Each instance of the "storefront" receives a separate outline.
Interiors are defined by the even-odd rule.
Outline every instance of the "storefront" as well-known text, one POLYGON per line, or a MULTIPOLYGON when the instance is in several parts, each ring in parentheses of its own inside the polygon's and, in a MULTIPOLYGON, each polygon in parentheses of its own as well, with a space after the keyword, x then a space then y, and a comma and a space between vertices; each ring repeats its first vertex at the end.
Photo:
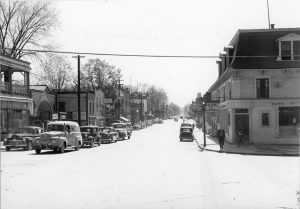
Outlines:
POLYGON ((23 126, 29 125, 30 124, 29 117, 31 112, 32 114, 32 99, 29 98, 27 99, 20 100, 16 98, 15 99, 11 98, 1 98, 1 125, 0 123, 1 129, 1 134, 4 134, 9 133, 13 131, 17 128, 23 126))
POLYGON ((218 113, 219 123, 220 127, 224 129, 226 133, 226 140, 230 142, 234 143, 238 132, 242 131, 246 143, 263 144, 299 144, 300 116, 300 100, 294 100, 290 99, 288 100, 278 100, 264 101, 253 100, 247 101, 239 100, 223 102, 220 106, 220 110, 218 113))

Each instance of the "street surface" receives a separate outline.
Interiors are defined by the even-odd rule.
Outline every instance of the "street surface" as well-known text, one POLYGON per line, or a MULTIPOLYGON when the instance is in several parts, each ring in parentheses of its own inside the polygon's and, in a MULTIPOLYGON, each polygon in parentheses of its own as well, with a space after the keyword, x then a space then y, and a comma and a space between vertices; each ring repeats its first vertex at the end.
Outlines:
POLYGON ((133 132, 132 139, 110 144, 104 144, 99 147, 79 149, 81 151, 66 151, 63 155, 44 150, 41 155, 36 155, 34 151, 1 151, 1 209, 64 209, 68 208, 77 209, 161 209, 170 208, 174 209, 231 208, 298 208, 296 192, 299 188, 299 157, 252 156, 201 151, 195 142, 179 142, 179 122, 168 120, 161 124, 156 124, 146 129, 133 132))

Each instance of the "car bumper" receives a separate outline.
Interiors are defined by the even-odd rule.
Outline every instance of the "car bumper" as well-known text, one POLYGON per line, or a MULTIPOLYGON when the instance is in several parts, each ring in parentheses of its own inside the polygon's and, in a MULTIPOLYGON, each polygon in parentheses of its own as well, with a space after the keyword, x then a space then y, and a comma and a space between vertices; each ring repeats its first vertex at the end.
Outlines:
POLYGON ((4 146, 12 148, 14 148, 27 147, 27 143, 23 141, 14 141, 10 142, 4 142, 4 146))

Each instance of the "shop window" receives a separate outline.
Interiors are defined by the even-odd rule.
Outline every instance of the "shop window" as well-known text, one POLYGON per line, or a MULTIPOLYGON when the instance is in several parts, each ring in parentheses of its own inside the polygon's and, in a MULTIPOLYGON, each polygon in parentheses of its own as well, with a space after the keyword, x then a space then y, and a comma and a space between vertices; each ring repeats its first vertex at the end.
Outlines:
POLYGON ((300 107, 279 107, 279 125, 282 126, 299 126, 300 111, 300 107))
POLYGON ((279 107, 279 136, 286 137, 299 137, 299 125, 300 111, 300 107, 279 107))
POLYGON ((260 78, 256 79, 256 92, 257 98, 269 98, 269 78, 260 78))
POLYGON ((270 114, 268 113, 262 113, 261 116, 261 120, 262 126, 269 126, 270 124, 270 114))

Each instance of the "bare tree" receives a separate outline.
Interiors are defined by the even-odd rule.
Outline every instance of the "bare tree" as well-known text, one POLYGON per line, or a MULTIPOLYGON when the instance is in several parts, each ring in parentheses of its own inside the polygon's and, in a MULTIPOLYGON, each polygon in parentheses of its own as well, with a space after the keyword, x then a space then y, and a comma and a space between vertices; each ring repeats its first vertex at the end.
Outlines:
POLYGON ((52 90, 59 90, 66 89, 70 88, 71 84, 71 82, 73 79, 72 75, 75 75, 72 71, 71 64, 67 61, 66 57, 60 55, 54 54, 49 54, 48 57, 45 62, 41 64, 42 69, 41 67, 42 72, 41 75, 43 75, 41 81, 45 84, 52 90))
POLYGON ((26 49, 44 49, 48 46, 43 46, 41 43, 41 39, 49 35, 51 30, 57 25, 57 13, 55 9, 50 1, 37 1, 15 0, 0 0, 0 54, 9 56, 18 59, 26 55, 36 55, 36 52, 24 51, 26 49))
MULTIPOLYGON (((82 67, 81 74, 81 88, 87 90, 89 90, 97 88, 101 88, 105 93, 108 98, 116 98, 117 96, 117 86, 118 80, 122 77, 121 70, 110 64, 104 61, 97 58, 95 59, 89 59, 87 63, 82 67)), ((74 88, 78 85, 76 79, 74 79, 74 84, 75 84, 74 88)))

